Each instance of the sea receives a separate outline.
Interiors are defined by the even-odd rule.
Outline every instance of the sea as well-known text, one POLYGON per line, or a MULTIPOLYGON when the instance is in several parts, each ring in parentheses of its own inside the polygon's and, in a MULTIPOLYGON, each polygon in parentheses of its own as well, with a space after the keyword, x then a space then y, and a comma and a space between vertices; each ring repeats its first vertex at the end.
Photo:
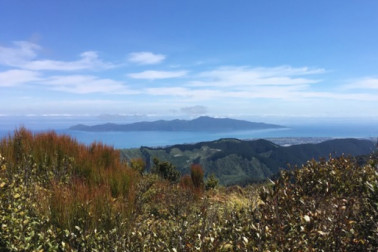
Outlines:
MULTIPOLYGON (((118 149, 131 148, 138 148, 142 146, 155 147, 163 147, 178 144, 184 144, 211 141, 223 138, 235 138, 244 140, 255 139, 287 139, 290 143, 290 139, 311 138, 315 142, 320 139, 339 138, 364 138, 377 141, 378 135, 378 121, 369 122, 363 121, 354 121, 353 123, 339 122, 317 122, 313 120, 308 122, 285 124, 285 128, 241 131, 213 132, 179 132, 157 131, 116 132, 90 132, 69 130, 69 126, 77 124, 78 120, 69 120, 66 118, 34 118, 27 120, 19 118, 9 118, 2 116, 0 119, 0 138, 7 137, 20 127, 24 127, 35 133, 53 130, 59 134, 64 135, 68 135, 75 139, 79 142, 88 145, 94 142, 100 142, 118 149)), ((94 120, 81 120, 80 122, 85 124, 92 125, 100 123, 94 120)))

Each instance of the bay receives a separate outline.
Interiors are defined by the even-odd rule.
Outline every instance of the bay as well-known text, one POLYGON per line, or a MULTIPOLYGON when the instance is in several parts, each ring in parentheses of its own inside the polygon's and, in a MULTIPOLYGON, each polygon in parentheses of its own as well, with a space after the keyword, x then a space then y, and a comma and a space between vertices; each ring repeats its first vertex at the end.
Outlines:
MULTIPOLYGON (((378 137, 378 129, 377 125, 365 124, 321 124, 317 125, 311 124, 295 125, 280 129, 253 130, 245 131, 219 132, 178 132, 156 131, 120 132, 92 132, 76 131, 65 129, 54 129, 59 134, 63 134, 68 135, 74 138, 79 142, 87 145, 93 142, 100 142, 118 148, 137 148, 141 146, 147 146, 152 147, 165 146, 177 144, 192 143, 216 140, 222 138, 255 139, 262 138, 353 138, 374 138, 378 137)), ((4 137, 12 133, 15 128, 7 129, 2 128, 0 131, 0 138, 4 137)), ((45 131, 40 129, 32 129, 34 133, 45 131)))

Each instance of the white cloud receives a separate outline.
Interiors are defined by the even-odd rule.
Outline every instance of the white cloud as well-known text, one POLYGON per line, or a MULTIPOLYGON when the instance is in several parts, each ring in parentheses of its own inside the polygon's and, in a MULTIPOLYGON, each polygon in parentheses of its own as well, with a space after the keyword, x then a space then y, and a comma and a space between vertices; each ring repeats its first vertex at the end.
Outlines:
POLYGON ((260 73, 263 76, 297 76, 308 75, 321 74, 326 72, 325 69, 321 68, 317 68, 301 67, 296 68, 286 65, 282 65, 284 66, 272 67, 262 67, 250 68, 250 69, 260 73))
POLYGON ((30 82, 32 82, 40 80, 40 76, 38 72, 31 71, 27 70, 9 70, 4 72, 0 72, 0 87, 10 87, 30 82))
POLYGON ((106 63, 99 59, 97 52, 91 51, 87 51, 80 54, 80 59, 76 61, 66 61, 44 60, 37 60, 28 62, 20 66, 20 67, 33 70, 45 70, 66 71, 89 70, 102 69, 109 69, 115 67, 115 65, 110 63, 106 63))
POLYGON ((157 64, 163 61, 166 57, 165 55, 161 54, 156 54, 149 52, 135 52, 129 54, 129 61, 135 63, 143 65, 156 64, 157 64))
POLYGON ((97 52, 91 51, 87 51, 80 54, 80 59, 75 61, 59 61, 47 59, 37 59, 37 51, 42 49, 40 46, 29 42, 23 41, 13 42, 14 47, 0 47, 0 64, 8 66, 31 70, 44 70, 67 71, 88 70, 103 69, 107 69, 115 67, 115 65, 111 63, 103 62, 98 56, 97 52))
POLYGON ((346 89, 365 89, 378 90, 378 78, 364 78, 359 80, 358 80, 354 82, 351 84, 345 86, 346 89))
POLYGON ((117 81, 110 79, 102 79, 94 76, 84 75, 70 75, 68 76, 54 76, 44 81, 43 84, 47 85, 54 90, 67 92, 80 94, 99 93, 125 94, 134 94, 138 92, 129 89, 123 82, 117 81))
POLYGON ((198 76, 200 80, 189 83, 191 86, 206 87, 204 86, 213 87, 231 87, 264 86, 270 85, 275 86, 282 85, 286 86, 295 85, 306 85, 320 82, 317 80, 308 78, 298 77, 296 76, 311 75, 326 72, 322 69, 310 69, 306 67, 300 68, 293 68, 289 66, 281 66, 279 67, 268 68, 232 67, 221 67, 214 70, 202 72, 198 76))
POLYGON ((37 53, 35 52, 41 49, 41 47, 35 44, 25 41, 16 41, 12 44, 16 47, 10 48, 12 47, 4 47, 0 46, 0 64, 8 66, 19 66, 37 57, 37 53))
POLYGON ((259 98, 270 99, 298 99, 302 93, 310 92, 312 85, 320 81, 312 78, 305 78, 302 76, 324 73, 324 69, 312 69, 305 67, 299 68, 295 68, 288 66, 283 66, 268 68, 254 68, 242 66, 243 67, 229 67, 220 67, 212 70, 201 72, 191 77, 193 80, 178 87, 171 87, 163 86, 145 89, 147 94, 154 95, 167 96, 186 97, 194 100, 228 99, 245 99, 247 100, 259 98))
POLYGON ((144 90, 144 93, 146 93, 150 95, 159 96, 165 96, 189 98, 195 100, 206 100, 210 99, 217 98, 229 95, 232 92, 224 92, 220 90, 201 89, 197 89, 182 87, 158 87, 154 88, 148 88, 144 90))
POLYGON ((149 88, 145 89, 145 92, 150 95, 155 95, 162 96, 160 95, 167 96, 188 96, 190 91, 191 91, 190 89, 181 87, 158 87, 154 88, 149 88))
POLYGON ((292 94, 297 96, 298 97, 306 99, 307 98, 312 98, 327 99, 328 101, 333 100, 357 101, 377 101, 378 103, 378 94, 370 93, 347 93, 339 92, 335 93, 329 92, 323 92, 305 91, 307 92, 303 92, 294 94, 292 94))
POLYGON ((252 99, 259 98, 282 99, 290 97, 286 90, 278 89, 262 89, 255 91, 235 91, 231 90, 211 89, 198 89, 194 88, 174 87, 157 87, 155 88, 148 88, 144 91, 148 94, 156 96, 167 96, 188 98, 193 101, 208 100, 229 99, 252 99))
POLYGON ((324 69, 311 69, 306 67, 300 68, 294 68, 287 66, 267 68, 231 67, 221 67, 213 70, 202 72, 192 77, 194 80, 188 83, 174 87, 166 86, 147 88, 144 92, 150 95, 168 97, 180 97, 192 102, 201 101, 219 101, 219 99, 231 101, 240 100, 251 101, 254 99, 260 99, 281 100, 303 102, 309 99, 314 100, 374 101, 378 101, 378 94, 363 92, 363 89, 372 89, 376 90, 378 87, 378 79, 365 79, 354 84, 351 88, 358 88, 361 92, 357 93, 346 92, 341 89, 337 92, 323 91, 314 91, 313 85, 321 81, 309 77, 303 78, 304 75, 312 75, 324 73, 324 69))
POLYGON ((29 113, 34 110, 39 117, 42 114, 69 114, 73 116, 80 116, 81 120, 85 116, 96 115, 107 112, 112 111, 112 112, 125 111, 125 108, 133 108, 134 104, 126 100, 103 99, 99 98, 93 98, 83 99, 78 96, 70 96, 69 98, 63 97, 46 97, 42 99, 23 100, 19 102, 9 104, 8 111, 12 111, 16 113, 23 114, 35 114, 33 113, 29 113))
POLYGON ((147 79, 151 80, 158 79, 162 79, 175 78, 182 77, 187 75, 187 71, 157 71, 150 70, 141 72, 137 73, 132 73, 127 75, 131 78, 138 79, 147 79))
POLYGON ((180 111, 186 114, 194 116, 201 115, 203 115, 207 113, 207 108, 205 106, 195 105, 197 106, 184 107, 180 109, 180 111))
POLYGON ((192 101, 199 101, 210 100, 219 101, 220 98, 224 101, 228 100, 239 101, 245 100, 264 99, 294 101, 305 101, 309 99, 314 99, 318 100, 324 99, 328 100, 363 101, 378 101, 378 94, 360 93, 359 94, 353 93, 345 93, 317 92, 307 89, 303 90, 298 90, 293 87, 259 87, 253 90, 249 90, 245 91, 241 90, 236 90, 216 89, 218 90, 210 89, 177 88, 163 87, 161 88, 148 88, 147 93, 151 95, 162 96, 170 96, 187 98, 192 101))

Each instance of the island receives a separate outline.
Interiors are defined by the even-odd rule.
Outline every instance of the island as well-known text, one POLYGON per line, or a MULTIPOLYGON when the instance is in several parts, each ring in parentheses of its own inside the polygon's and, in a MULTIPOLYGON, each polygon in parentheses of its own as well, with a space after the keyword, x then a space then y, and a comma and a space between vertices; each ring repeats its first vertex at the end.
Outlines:
POLYGON ((259 122, 252 122, 241 120, 226 118, 214 118, 206 116, 202 116, 192 120, 182 120, 178 119, 172 120, 161 120, 149 122, 139 122, 128 124, 119 124, 109 123, 90 126, 81 124, 76 125, 69 128, 70 130, 85 131, 125 131, 176 131, 207 132, 222 132, 233 131, 252 130, 273 129, 284 128, 284 126, 259 122))

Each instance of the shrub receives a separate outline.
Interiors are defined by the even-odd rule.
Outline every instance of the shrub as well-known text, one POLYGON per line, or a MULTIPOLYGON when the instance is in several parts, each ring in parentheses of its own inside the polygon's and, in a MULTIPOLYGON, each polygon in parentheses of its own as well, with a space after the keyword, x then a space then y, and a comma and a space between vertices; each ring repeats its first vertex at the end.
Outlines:
POLYGON ((143 159, 142 158, 138 158, 136 159, 132 159, 130 162, 130 167, 141 174, 145 171, 146 165, 143 159))
POLYGON ((202 189, 204 185, 203 176, 204 178, 204 173, 202 167, 198 164, 193 164, 191 167, 191 177, 194 187, 198 188, 197 189, 201 188, 202 189))
POLYGON ((152 172, 157 174, 163 178, 172 182, 177 182, 180 177, 180 173, 173 164, 170 163, 166 161, 164 162, 159 161, 157 158, 154 158, 153 160, 154 166, 152 170, 152 172))
POLYGON ((213 173, 207 178, 206 183, 205 187, 206 189, 207 190, 214 189, 218 186, 219 182, 219 180, 217 179, 213 173))
POLYGON ((59 136, 53 132, 38 134, 33 134, 22 127, 11 136, 0 141, 0 196, 1 200, 0 211, 0 250, 23 251, 44 250, 48 251, 93 250, 108 250, 119 245, 116 241, 119 237, 127 235, 127 228, 131 215, 134 211, 135 187, 140 177, 136 172, 120 162, 119 151, 99 143, 95 143, 89 146, 82 145, 66 136, 59 136))
POLYGON ((193 183, 191 176, 187 175, 185 175, 181 177, 180 180, 179 184, 181 188, 186 189, 192 190, 194 186, 193 183))
MULTIPOLYGON (((378 210, 378 163, 376 157, 365 165, 359 166, 350 159, 343 157, 318 162, 310 161, 300 169, 282 172, 274 182, 242 188, 236 187, 205 192, 196 189, 203 187, 203 170, 198 166, 192 167, 192 176, 187 175, 182 177, 179 185, 169 182, 177 179, 177 172, 171 164, 155 160, 156 173, 143 176, 121 163, 118 151, 98 143, 88 147, 78 144, 70 138, 53 133, 33 134, 23 129, 0 142, 0 251, 314 251, 376 251, 378 238, 377 228, 378 210)), ((216 184, 210 175, 206 184, 216 184)))
POLYGON ((377 166, 372 165, 358 166, 350 159, 343 157, 338 158, 332 158, 328 161, 309 161, 303 168, 288 172, 284 170, 270 188, 265 188, 260 195, 262 202, 255 215, 259 221, 256 230, 257 237, 262 243, 261 250, 293 250, 300 251, 309 250, 338 251, 374 251, 378 246, 377 220, 378 216, 378 175, 377 166))

